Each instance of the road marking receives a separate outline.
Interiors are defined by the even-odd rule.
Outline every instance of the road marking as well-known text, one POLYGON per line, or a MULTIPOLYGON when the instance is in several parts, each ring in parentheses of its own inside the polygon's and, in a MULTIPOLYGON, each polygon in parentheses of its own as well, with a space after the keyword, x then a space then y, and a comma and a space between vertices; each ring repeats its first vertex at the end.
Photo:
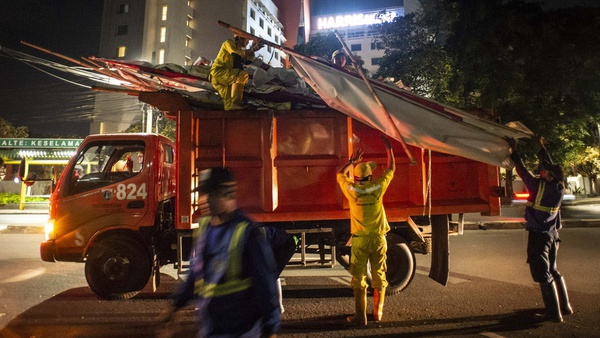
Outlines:
POLYGON ((480 332, 479 334, 485 337, 494 338, 505 338, 504 336, 496 334, 492 332, 490 332, 484 331, 486 332, 480 332))
POLYGON ((20 274, 4 280, 0 281, 0 283, 7 283, 18 282, 33 278, 41 275, 47 270, 44 268, 39 268, 37 269, 31 269, 24 272, 20 274))

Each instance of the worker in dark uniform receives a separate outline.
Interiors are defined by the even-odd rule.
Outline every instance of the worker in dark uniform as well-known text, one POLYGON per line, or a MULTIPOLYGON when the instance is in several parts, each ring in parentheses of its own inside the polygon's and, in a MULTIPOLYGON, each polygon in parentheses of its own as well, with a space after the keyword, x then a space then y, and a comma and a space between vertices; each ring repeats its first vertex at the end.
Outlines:
POLYGON ((270 244, 273 251, 276 266, 277 276, 276 280, 278 299, 281 313, 285 313, 285 309, 283 305, 283 298, 281 280, 280 275, 289 261, 295 253, 297 245, 296 238, 283 229, 270 226, 265 226, 267 240, 270 244))
POLYGON ((382 319, 385 294, 388 283, 386 276, 387 267, 386 262, 387 242, 385 236, 390 229, 386 216, 382 199, 393 177, 395 169, 395 160, 391 144, 388 138, 381 136, 387 153, 387 168, 379 178, 372 180, 372 173, 376 166, 376 162, 358 162, 362 160, 363 152, 359 149, 353 154, 348 163, 341 167, 337 173, 337 181, 343 193, 349 201, 352 239, 350 270, 352 276, 351 285, 353 289, 355 300, 355 314, 346 319, 350 322, 357 325, 367 325, 366 309, 367 297, 367 271, 369 262, 372 278, 373 296, 374 300, 373 317, 376 322, 382 319), (345 173, 354 164, 353 182, 345 173))
POLYGON ((516 140, 507 138, 511 151, 511 158, 515 164, 517 172, 523 181, 530 194, 525 211, 526 229, 529 233, 527 251, 527 260, 534 281, 539 283, 546 310, 544 314, 536 314, 535 319, 539 321, 563 322, 562 315, 574 313, 569 301, 566 285, 564 279, 557 269, 557 255, 560 241, 558 230, 562 227, 561 223, 560 210, 565 188, 564 181, 565 177, 563 169, 559 165, 554 164, 545 146, 542 138, 540 138, 540 149, 538 153, 540 178, 533 176, 525 167, 516 149, 516 140))
POLYGON ((251 48, 246 49, 249 39, 235 34, 234 39, 227 39, 222 45, 218 54, 211 67, 209 77, 212 85, 219 93, 223 100, 225 110, 229 110, 242 109, 242 102, 244 91, 244 87, 249 79, 249 75, 245 72, 243 67, 246 61, 252 61, 254 58, 254 53, 264 46, 263 42, 258 41, 253 44, 251 48))
POLYGON ((277 300, 276 281, 278 276, 272 251, 264 227, 260 226, 244 215, 237 206, 237 186, 231 172, 225 168, 214 168, 201 171, 199 192, 208 195, 210 215, 198 219, 199 226, 195 231, 194 236, 195 240, 190 261, 190 273, 184 284, 180 285, 175 295, 174 310, 186 305, 192 298, 197 298, 198 318, 200 322, 200 337, 267 337, 275 335, 280 325, 280 311, 277 300))

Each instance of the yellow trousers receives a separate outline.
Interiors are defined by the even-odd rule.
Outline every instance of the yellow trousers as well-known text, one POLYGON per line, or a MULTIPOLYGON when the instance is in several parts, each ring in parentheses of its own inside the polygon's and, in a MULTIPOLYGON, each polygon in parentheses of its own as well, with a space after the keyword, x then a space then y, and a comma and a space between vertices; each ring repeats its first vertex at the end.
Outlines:
POLYGON ((231 110, 234 106, 234 99, 232 96, 232 84, 240 84, 245 85, 249 79, 249 75, 245 71, 238 69, 230 69, 224 67, 211 70, 211 83, 218 92, 222 98, 224 103, 224 110, 231 110))
POLYGON ((387 266, 386 262, 387 242, 385 236, 368 236, 354 237, 353 235, 351 251, 350 272, 352 277, 351 287, 354 289, 365 289, 368 285, 366 280, 367 276, 368 263, 370 262, 370 269, 372 277, 371 286, 374 288, 384 288, 388 286, 386 276, 387 266))

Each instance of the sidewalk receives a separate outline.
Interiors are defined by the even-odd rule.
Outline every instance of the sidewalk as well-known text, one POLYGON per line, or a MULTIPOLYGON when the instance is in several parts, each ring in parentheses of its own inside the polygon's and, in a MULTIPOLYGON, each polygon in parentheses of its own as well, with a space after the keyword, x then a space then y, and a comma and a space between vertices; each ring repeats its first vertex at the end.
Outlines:
POLYGON ((4 204, 0 205, 0 214, 48 214, 49 203, 40 202, 42 203, 26 203, 23 210, 20 210, 18 204, 4 204))

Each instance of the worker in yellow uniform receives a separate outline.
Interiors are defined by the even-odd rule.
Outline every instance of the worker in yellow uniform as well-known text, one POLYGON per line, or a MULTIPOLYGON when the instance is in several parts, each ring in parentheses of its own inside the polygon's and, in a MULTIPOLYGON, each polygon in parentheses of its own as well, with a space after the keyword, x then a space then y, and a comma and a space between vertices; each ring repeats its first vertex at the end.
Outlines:
POLYGON ((348 163, 337 171, 337 181, 343 193, 349 201, 352 239, 350 270, 352 277, 351 285, 353 289, 355 301, 355 314, 346 318, 350 322, 357 325, 367 325, 366 307, 367 299, 367 268, 370 261, 374 302, 373 317, 376 322, 382 319, 385 294, 388 283, 386 277, 386 254, 387 250, 386 233, 390 230, 382 200, 385 193, 393 177, 395 169, 395 160, 391 144, 387 137, 381 136, 387 153, 387 167, 379 178, 372 180, 373 171, 377 166, 375 162, 368 162, 356 163, 362 160, 363 151, 359 149, 353 154, 348 163), (344 173, 354 164, 354 182, 344 173))
POLYGON ((251 48, 246 49, 249 39, 235 34, 234 39, 227 39, 222 45, 218 54, 211 67, 209 77, 212 85, 219 93, 223 100, 225 110, 233 110, 242 108, 241 104, 243 99, 244 87, 250 77, 243 69, 245 61, 250 61, 254 59, 254 53, 264 46, 262 42, 256 41, 251 48))

